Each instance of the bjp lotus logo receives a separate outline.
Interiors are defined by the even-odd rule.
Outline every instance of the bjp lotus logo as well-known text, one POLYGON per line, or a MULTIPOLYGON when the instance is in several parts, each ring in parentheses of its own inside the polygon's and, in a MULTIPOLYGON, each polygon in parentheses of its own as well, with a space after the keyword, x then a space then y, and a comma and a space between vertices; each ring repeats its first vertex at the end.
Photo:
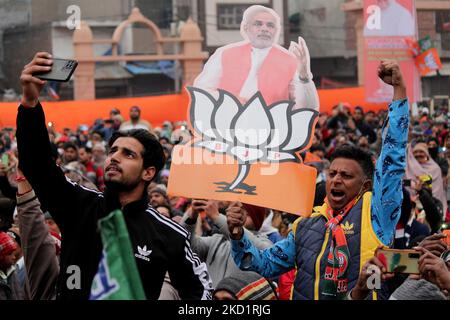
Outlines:
POLYGON ((294 101, 282 101, 268 106, 260 93, 256 93, 250 100, 243 104, 235 97, 226 91, 219 89, 219 98, 215 98, 205 90, 193 87, 187 87, 191 96, 190 121, 195 138, 192 146, 203 148, 213 153, 230 155, 238 162, 238 171, 233 181, 227 182, 215 182, 219 186, 218 192, 225 192, 255 194, 256 187, 244 183, 250 171, 252 165, 258 162, 271 163, 294 162, 301 163, 301 158, 296 154, 308 146, 313 130, 315 120, 318 116, 318 112, 311 109, 301 109, 293 110, 294 101))

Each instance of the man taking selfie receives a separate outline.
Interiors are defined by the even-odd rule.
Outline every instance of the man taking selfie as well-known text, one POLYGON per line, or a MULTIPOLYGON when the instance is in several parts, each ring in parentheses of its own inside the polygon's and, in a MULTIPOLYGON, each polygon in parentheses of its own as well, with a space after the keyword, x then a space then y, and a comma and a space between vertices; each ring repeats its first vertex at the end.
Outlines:
POLYGON ((51 150, 45 123, 44 111, 38 99, 45 82, 34 76, 33 73, 49 71, 53 62, 49 53, 41 52, 36 54, 31 62, 24 67, 20 78, 23 94, 17 117, 17 138, 20 163, 19 167, 29 181, 41 203, 51 214, 60 228, 62 236, 61 265, 57 288, 57 299, 81 300, 89 298, 92 281, 97 271, 102 251, 102 242, 98 230, 97 221, 116 209, 122 210, 132 245, 138 270, 147 299, 158 299, 166 272, 170 275, 172 285, 176 288, 182 299, 210 299, 212 291, 211 283, 206 267, 191 250, 186 230, 171 220, 163 217, 148 204, 147 187, 164 165, 165 159, 162 147, 155 137, 146 130, 139 129, 115 133, 109 141, 109 150, 104 166, 106 188, 104 194, 83 187, 66 179, 63 173, 51 158, 51 150), (69 288, 67 284, 71 273, 67 271, 69 266, 77 266, 81 273, 81 286, 77 288, 69 288))

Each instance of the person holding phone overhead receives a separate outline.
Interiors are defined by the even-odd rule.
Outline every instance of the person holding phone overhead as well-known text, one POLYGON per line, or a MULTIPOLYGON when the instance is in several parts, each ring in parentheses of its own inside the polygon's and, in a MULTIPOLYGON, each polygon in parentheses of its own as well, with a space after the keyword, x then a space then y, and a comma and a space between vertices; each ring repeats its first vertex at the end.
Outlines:
POLYGON ((228 209, 227 216, 229 229, 239 228, 236 234, 231 233, 233 258, 240 269, 255 271, 266 277, 279 276, 295 267, 296 272, 292 290, 291 298, 304 300, 319 299, 344 299, 351 293, 351 289, 356 285, 362 266, 380 245, 388 245, 392 242, 396 225, 400 216, 400 210, 403 196, 402 189, 402 180, 405 168, 406 146, 409 123, 409 106, 406 95, 406 89, 398 63, 390 60, 380 62, 378 73, 380 79, 394 88, 393 102, 389 106, 389 122, 385 122, 382 149, 375 167, 369 154, 356 147, 350 146, 342 146, 333 153, 326 184, 326 202, 320 207, 316 207, 310 217, 297 219, 287 238, 276 243, 273 247, 263 250, 256 249, 243 232, 243 224, 246 212, 237 206, 233 209, 228 209))
POLYGON ((109 141, 109 151, 105 161, 105 191, 101 193, 81 186, 67 179, 52 157, 43 108, 39 101, 40 92, 46 82, 34 76, 35 72, 50 71, 53 62, 50 54, 43 52, 35 54, 33 59, 23 70, 20 79, 23 94, 17 117, 17 140, 19 156, 19 167, 33 188, 43 207, 47 208, 60 228, 62 237, 60 271, 57 287, 57 300, 87 300, 90 296, 92 283, 101 259, 103 246, 98 227, 99 220, 118 208, 122 211, 131 242, 135 260, 146 298, 150 300, 158 300, 166 272, 169 273, 172 284, 182 299, 211 299, 213 290, 207 268, 191 250, 188 232, 176 223, 164 217, 148 204, 147 187, 165 164, 163 148, 154 135, 143 129, 116 132, 109 141), (68 268, 75 265, 80 269, 79 289, 65 285, 73 272, 67 272, 68 268))

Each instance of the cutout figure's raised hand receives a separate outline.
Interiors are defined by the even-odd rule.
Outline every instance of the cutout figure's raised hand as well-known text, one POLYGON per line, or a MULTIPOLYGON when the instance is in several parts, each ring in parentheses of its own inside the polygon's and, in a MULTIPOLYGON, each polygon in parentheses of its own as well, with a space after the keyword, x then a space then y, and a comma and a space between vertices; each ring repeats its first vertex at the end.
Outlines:
POLYGON ((297 57, 298 61, 298 70, 300 78, 305 81, 308 80, 312 80, 313 76, 310 69, 310 55, 305 40, 299 36, 298 39, 298 43, 291 41, 290 45, 289 50, 292 53, 297 57))

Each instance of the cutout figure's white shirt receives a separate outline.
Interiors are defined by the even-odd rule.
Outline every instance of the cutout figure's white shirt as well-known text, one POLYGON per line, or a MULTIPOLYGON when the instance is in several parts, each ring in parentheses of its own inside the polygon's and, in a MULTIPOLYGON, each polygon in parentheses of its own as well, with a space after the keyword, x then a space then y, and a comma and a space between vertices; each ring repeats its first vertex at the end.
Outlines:
POLYGON ((245 82, 240 92, 240 96, 248 100, 258 91, 258 72, 262 64, 270 51, 271 47, 260 49, 252 47, 251 58, 251 69, 245 82))
MULTIPOLYGON (((217 91, 222 73, 222 52, 228 48, 221 47, 208 59, 201 74, 194 80, 194 86, 211 92, 215 98, 219 98, 217 91)), ((319 111, 319 100, 317 91, 314 83, 312 80, 307 83, 300 82, 298 72, 295 72, 294 76, 289 86, 289 98, 297 103, 293 109, 304 108, 310 108, 319 111)), ((252 48, 252 60, 251 69, 247 78, 240 92, 240 97, 248 101, 258 90, 257 73, 262 64, 273 46, 262 49, 252 48)), ((235 44, 238 45, 243 45, 243 42, 235 44)))

